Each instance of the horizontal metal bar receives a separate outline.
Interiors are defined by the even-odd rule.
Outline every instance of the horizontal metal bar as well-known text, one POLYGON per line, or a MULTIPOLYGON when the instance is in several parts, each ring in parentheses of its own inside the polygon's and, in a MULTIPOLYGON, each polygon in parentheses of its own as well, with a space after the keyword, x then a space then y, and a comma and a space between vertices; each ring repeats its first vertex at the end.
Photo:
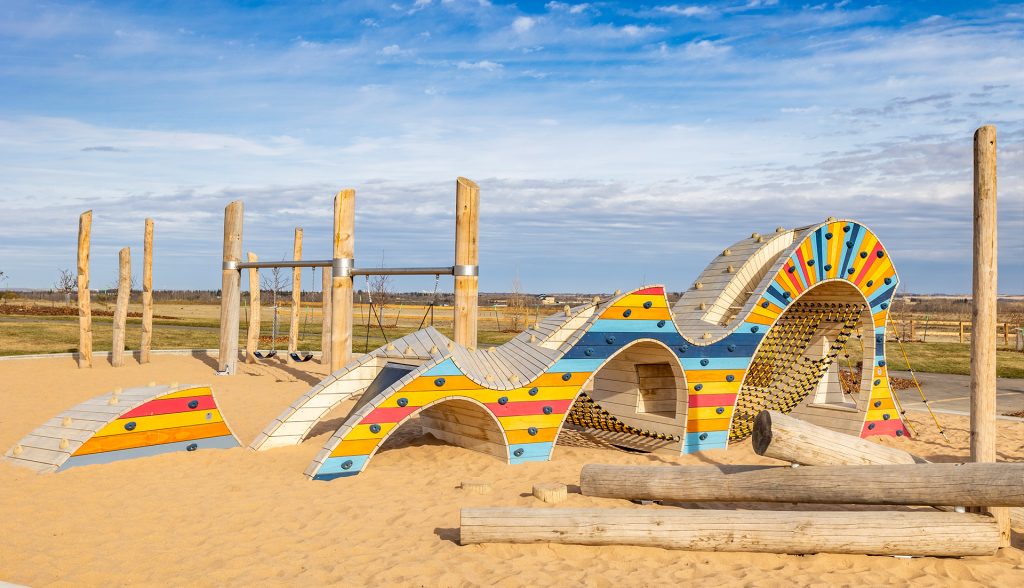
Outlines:
POLYGON ((350 271, 352 275, 452 275, 454 271, 453 265, 443 267, 398 268, 354 268, 350 271))
MULTIPOLYGON (((343 275, 454 275, 457 269, 461 272, 460 275, 476 275, 467 269, 475 269, 475 266, 414 267, 400 268, 355 268, 350 266, 351 260, 339 260, 343 275)), ((335 260, 309 260, 293 261, 283 260, 281 261, 251 262, 232 262, 223 264, 225 270, 285 268, 306 267, 336 267, 335 260)))
POLYGON ((237 262, 234 269, 244 269, 253 268, 257 269, 272 268, 316 267, 332 267, 334 260, 305 260, 293 261, 278 261, 256 262, 237 262))

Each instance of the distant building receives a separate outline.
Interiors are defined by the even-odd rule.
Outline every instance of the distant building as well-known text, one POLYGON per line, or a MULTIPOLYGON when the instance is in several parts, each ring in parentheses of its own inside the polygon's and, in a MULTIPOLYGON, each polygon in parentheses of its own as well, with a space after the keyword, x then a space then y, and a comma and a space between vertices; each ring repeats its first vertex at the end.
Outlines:
POLYGON ((541 305, 552 305, 557 304, 556 298, 554 296, 546 295, 538 295, 538 300, 541 305))

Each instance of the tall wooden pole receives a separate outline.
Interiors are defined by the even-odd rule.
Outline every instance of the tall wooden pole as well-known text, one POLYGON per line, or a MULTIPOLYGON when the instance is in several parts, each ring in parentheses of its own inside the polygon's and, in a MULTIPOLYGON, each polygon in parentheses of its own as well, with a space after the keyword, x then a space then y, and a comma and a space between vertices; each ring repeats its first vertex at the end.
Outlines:
POLYGON ((152 274, 152 256, 154 221, 148 217, 145 221, 143 270, 142 285, 142 335, 140 349, 140 364, 150 363, 150 354, 152 345, 153 297, 152 274))
MULTIPOLYGON (((292 302, 290 320, 288 351, 289 355, 297 352, 301 298, 301 276, 302 268, 294 267, 292 273, 292 302)), ((293 253, 293 261, 299 261, 302 259, 302 252, 303 232, 303 228, 295 228, 294 232, 293 253)))
POLYGON ((90 248, 92 215, 92 210, 84 212, 80 216, 78 239, 77 272, 77 281, 79 316, 79 352, 78 363, 80 368, 92 367, 92 332, 91 303, 89 285, 90 248))
MULTIPOLYGON (((988 124, 976 130, 974 137, 973 281, 971 351, 971 424, 970 443, 972 460, 976 462, 995 462, 997 457, 996 380, 997 261, 997 189, 996 166, 996 128, 988 124)), ((1004 508, 989 508, 990 512, 996 520, 999 527, 1003 546, 1010 546, 1009 511, 1004 508)))
MULTIPOLYGON (((255 353, 258 347, 261 325, 261 287, 257 268, 249 268, 247 273, 248 281, 248 288, 250 299, 250 312, 246 343, 245 363, 256 363, 255 353)), ((249 252, 246 259, 250 262, 255 262, 259 259, 254 253, 249 252)))
POLYGON ((126 322, 131 289, 131 272, 130 249, 126 247, 119 251, 119 268, 118 291, 113 320, 112 349, 111 362, 114 367, 120 367, 124 365, 126 330, 126 322))
MULTIPOLYGON (((352 352, 353 292, 353 277, 346 271, 337 271, 332 273, 332 315, 330 351, 330 364, 332 373, 340 369, 350 361, 352 352)), ((353 267, 354 253, 355 189, 344 189, 336 195, 334 203, 334 223, 333 256, 336 265, 349 268, 353 267)))
POLYGON ((328 267, 322 267, 322 310, 321 365, 330 365, 332 310, 331 298, 332 278, 332 268, 328 267))
MULTIPOLYGON (((236 367, 238 354, 239 321, 240 307, 240 273, 237 269, 222 267, 222 279, 220 324, 219 373, 223 375, 234 375, 236 367)), ((242 201, 233 201, 225 208, 224 229, 223 260, 225 264, 241 262, 243 217, 244 208, 242 201)))
POLYGON ((460 176, 457 180, 456 208, 455 265, 456 263, 454 325, 454 341, 470 349, 475 349, 477 345, 478 285, 477 267, 478 263, 479 187, 473 182, 460 176))

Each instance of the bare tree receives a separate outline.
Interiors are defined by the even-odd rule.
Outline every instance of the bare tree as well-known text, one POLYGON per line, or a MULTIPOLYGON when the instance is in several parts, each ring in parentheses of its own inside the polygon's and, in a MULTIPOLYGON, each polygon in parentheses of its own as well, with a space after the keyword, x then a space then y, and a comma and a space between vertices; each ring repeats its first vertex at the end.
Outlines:
MULTIPOLYGON (((0 290, 0 303, 2 303, 7 296, 7 292, 4 290, 0 290)), ((0 284, 4 283, 7 279, 7 275, 2 271, 0 271, 0 284)))
POLYGON ((290 288, 290 280, 283 268, 279 267, 270 268, 269 272, 263 272, 260 274, 261 290, 270 290, 273 309, 272 337, 272 349, 276 349, 276 343, 278 328, 278 304, 277 297, 279 292, 283 292, 286 288, 290 288))
POLYGON ((64 268, 59 270, 58 278, 54 284, 54 288, 59 292, 63 292, 66 306, 71 304, 71 295, 77 288, 77 276, 68 269, 64 268))
POLYGON ((523 293, 520 279, 518 272, 514 278, 506 312, 511 322, 511 331, 518 332, 524 329, 528 314, 527 301, 527 296, 523 293))
MULTIPOLYGON (((380 320, 383 324, 386 306, 393 300, 393 293, 391 276, 385 275, 376 275, 368 277, 368 292, 371 306, 376 306, 380 320)), ((382 250, 381 263, 381 267, 384 268, 384 255, 382 250)))

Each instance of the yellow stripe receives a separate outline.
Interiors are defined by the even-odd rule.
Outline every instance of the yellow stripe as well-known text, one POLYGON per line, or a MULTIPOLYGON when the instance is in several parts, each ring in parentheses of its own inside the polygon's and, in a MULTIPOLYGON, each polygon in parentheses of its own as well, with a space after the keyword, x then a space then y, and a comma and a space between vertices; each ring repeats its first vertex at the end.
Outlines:
POLYGON ((731 417, 732 411, 732 406, 726 406, 724 412, 720 414, 716 412, 718 407, 706 407, 690 408, 687 413, 687 420, 691 421, 717 419, 727 419, 731 417))
POLYGON ((816 274, 813 268, 806 265, 807 260, 814 258, 813 249, 810 237, 804 239, 804 240, 800 247, 800 250, 803 256, 803 267, 796 271, 802 271, 808 275, 808 287, 813 286, 816 282, 816 274))
POLYGON ((562 387, 569 384, 582 385, 590 376, 592 372, 571 372, 571 379, 567 381, 563 380, 562 376, 564 372, 554 372, 552 373, 545 373, 539 376, 528 385, 527 384, 526 389, 536 386, 542 390, 546 387, 562 387))
POLYGON ((745 372, 744 369, 727 370, 715 369, 708 369, 704 370, 691 370, 686 373, 687 382, 691 384, 698 382, 725 382, 728 375, 733 375, 735 379, 735 385, 738 385, 745 372))
POLYGON ((208 387, 197 387, 193 388, 190 388, 175 392, 157 398, 156 400, 161 400, 179 398, 185 397, 204 396, 212 395, 211 389, 208 387))
POLYGON ((550 415, 535 415, 517 416, 499 417, 500 422, 504 430, 526 429, 530 427, 544 428, 557 427, 562 423, 563 414, 552 414, 550 415))
POLYGON ((481 392, 481 389, 470 391, 465 391, 461 394, 457 391, 439 390, 403 391, 393 394, 378 406, 378 408, 384 408, 399 407, 398 402, 399 398, 405 398, 408 402, 407 406, 423 406, 440 399, 457 395, 473 397, 481 392))
POLYGON ((642 307, 622 307, 616 306, 605 310, 599 317, 603 319, 651 320, 671 320, 671 315, 666 307, 653 307, 649 310, 642 307), (627 317, 623 314, 627 308, 631 314, 627 317))
POLYGON ((627 295, 618 300, 612 307, 643 307, 645 302, 651 302, 651 308, 667 308, 667 303, 664 295, 641 295, 634 294, 627 295))
POLYGON ((215 409, 208 411, 195 411, 121 419, 117 419, 104 427, 94 436, 101 436, 148 431, 176 427, 223 422, 220 412, 215 409), (125 429, 125 425, 130 422, 135 422, 135 427, 130 431, 125 429), (207 414, 211 415, 210 419, 205 418, 207 414))
POLYGON ((689 389, 689 393, 695 395, 720 394, 735 394, 739 391, 740 379, 738 375, 734 382, 713 382, 701 383, 702 387, 700 391, 693 390, 694 384, 690 384, 689 389))
POLYGON ((826 240, 827 244, 827 263, 833 267, 827 273, 828 278, 836 278, 840 269, 841 260, 839 253, 841 249, 841 245, 844 241, 844 237, 845 233, 842 232, 842 227, 844 223, 833 222, 828 225, 827 231, 833 234, 832 239, 826 240))
POLYGON ((384 437, 389 431, 395 427, 397 423, 380 423, 381 430, 377 433, 373 433, 370 429, 371 424, 361 424, 354 427, 344 438, 344 440, 371 439, 384 437))
POLYGON ((872 408, 867 411, 866 420, 871 421, 877 420, 879 421, 884 420, 883 414, 889 414, 889 420, 899 420, 898 412, 894 409, 879 408, 877 409, 872 408))

